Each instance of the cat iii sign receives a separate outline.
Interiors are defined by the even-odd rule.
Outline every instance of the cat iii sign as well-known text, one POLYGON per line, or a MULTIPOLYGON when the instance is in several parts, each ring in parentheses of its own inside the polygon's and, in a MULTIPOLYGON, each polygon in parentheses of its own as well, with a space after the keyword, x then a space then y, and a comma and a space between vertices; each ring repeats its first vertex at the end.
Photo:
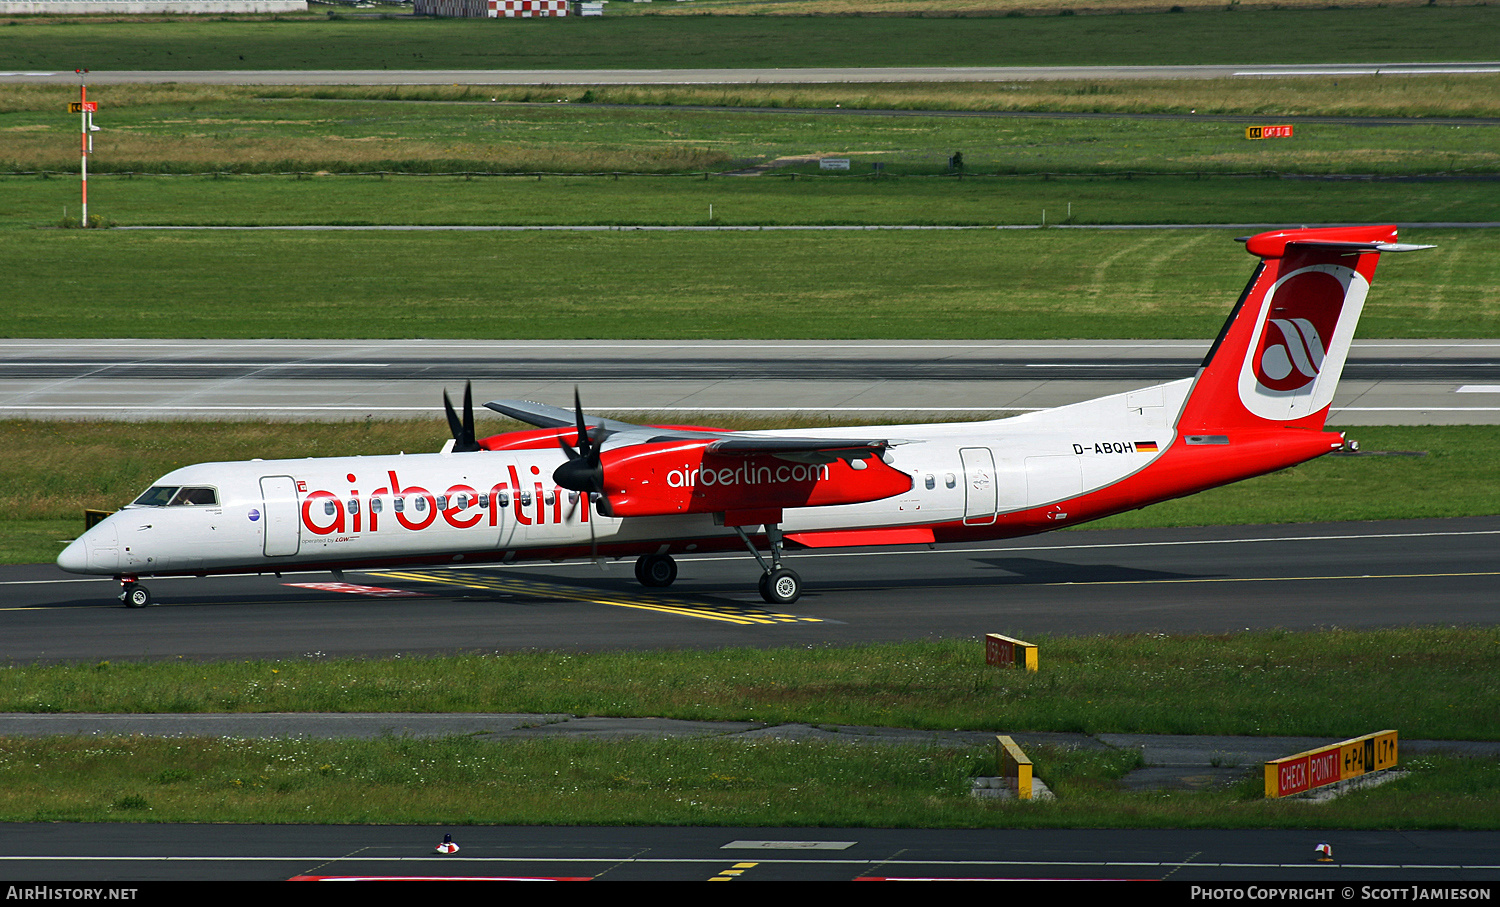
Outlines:
POLYGON ((1256 126, 1246 127, 1246 139, 1259 139, 1284 137, 1288 138, 1293 136, 1293 125, 1274 125, 1272 126, 1256 126))

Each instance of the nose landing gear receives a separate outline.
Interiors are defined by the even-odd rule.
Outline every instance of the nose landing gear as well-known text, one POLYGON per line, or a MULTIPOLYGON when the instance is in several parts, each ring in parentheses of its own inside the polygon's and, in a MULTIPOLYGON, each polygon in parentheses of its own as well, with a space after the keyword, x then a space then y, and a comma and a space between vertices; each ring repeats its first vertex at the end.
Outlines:
POLYGON ((121 590, 118 597, 127 608, 144 608, 152 604, 152 596, 147 588, 138 584, 134 576, 123 576, 119 578, 121 585, 121 590))

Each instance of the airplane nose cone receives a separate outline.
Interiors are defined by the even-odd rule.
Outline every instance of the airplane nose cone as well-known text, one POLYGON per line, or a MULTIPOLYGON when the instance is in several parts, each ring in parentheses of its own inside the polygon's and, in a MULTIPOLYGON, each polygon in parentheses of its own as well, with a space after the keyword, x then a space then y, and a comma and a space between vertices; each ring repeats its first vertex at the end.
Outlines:
POLYGON ((60 568, 68 572, 89 574, 108 574, 116 572, 119 565, 119 556, 117 532, 113 522, 107 520, 89 529, 65 548, 58 556, 57 563, 60 568))
POLYGON ((57 559, 57 564, 62 570, 73 573, 84 573, 89 571, 89 554, 87 541, 83 536, 69 544, 59 555, 57 559))

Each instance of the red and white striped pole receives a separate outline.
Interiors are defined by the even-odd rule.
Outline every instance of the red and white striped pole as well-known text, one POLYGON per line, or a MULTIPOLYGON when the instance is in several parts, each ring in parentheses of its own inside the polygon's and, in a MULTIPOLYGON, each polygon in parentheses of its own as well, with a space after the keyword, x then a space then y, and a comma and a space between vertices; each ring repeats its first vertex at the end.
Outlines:
POLYGON ((81 128, 81 179, 82 201, 82 217, 81 224, 84 228, 88 227, 87 161, 89 138, 87 127, 87 108, 86 85, 81 84, 80 106, 81 128))
POLYGON ((82 213, 81 226, 88 228, 87 159, 92 150, 92 112, 97 109, 97 104, 88 101, 86 84, 81 81, 88 71, 87 69, 74 70, 80 77, 80 102, 76 105, 80 116, 81 135, 80 140, 81 168, 82 213))

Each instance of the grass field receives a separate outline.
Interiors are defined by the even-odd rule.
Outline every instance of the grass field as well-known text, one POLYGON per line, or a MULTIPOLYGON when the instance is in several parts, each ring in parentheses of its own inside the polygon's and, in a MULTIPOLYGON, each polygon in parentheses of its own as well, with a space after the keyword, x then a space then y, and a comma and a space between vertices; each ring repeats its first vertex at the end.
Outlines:
MULTIPOLYGON (((1244 177, 986 176, 891 180, 773 176, 757 177, 487 177, 409 176, 396 177, 340 176, 305 177, 114 176, 90 177, 90 211, 118 226, 441 225, 508 226, 924 226, 1172 224, 1500 222, 1500 181, 1477 183, 1459 180, 1321 180, 1244 177)), ((45 232, 79 211, 80 187, 74 178, 0 177, 0 234, 45 232)), ((70 241, 52 231, 25 238, 7 234, 7 240, 28 242, 40 250, 70 241)), ((1108 244, 1119 234, 1102 234, 1091 241, 1108 244)))
MULTIPOLYGON (((1044 667, 1035 675, 987 667, 978 640, 923 642, 841 649, 746 649, 694 652, 475 655, 429 659, 75 665, 1 668, 0 710, 29 712, 492 711, 948 728, 1349 736, 1396 726, 1404 739, 1494 739, 1498 640, 1492 628, 1306 633, 1266 632, 1214 637, 1139 636, 1039 639, 1044 667)), ((1228 788, 1191 793, 1128 793, 1116 781, 1141 761, 1136 752, 1028 748, 1039 775, 1060 798, 1056 803, 1028 805, 970 799, 969 778, 996 773, 989 750, 732 740, 627 741, 547 740, 505 744, 469 736, 449 739, 279 740, 107 737, 0 740, 0 820, 504 824, 550 823, 978 827, 1239 827, 1496 828, 1500 778, 1493 761, 1442 756, 1402 757, 1403 781, 1318 806, 1262 800, 1257 765, 1228 788)))
POLYGON ((995 774, 992 756, 982 752, 927 747, 767 741, 757 743, 717 740, 546 740, 498 745, 481 739, 277 740, 93 737, 0 740, 0 822, 218 822, 268 824, 540 825, 670 825, 755 827, 1262 828, 1494 830, 1500 783, 1493 761, 1438 755, 1402 759, 1402 780, 1325 804, 1263 800, 1255 766, 1245 766, 1239 781, 1219 790, 1134 793, 1120 790, 1118 779, 1139 763, 1139 753, 1029 748, 1039 776, 1060 799, 1036 804, 974 799, 969 794, 971 777, 995 774))
MULTIPOLYGON (((1212 338, 1254 264, 1232 240, 1245 230, 1098 231, 917 231, 666 233, 619 231, 583 233, 339 232, 15 231, 6 236, 3 254, 11 307, 3 331, 13 337, 136 337, 839 338, 1212 338)), ((1500 282, 1492 230, 1412 230, 1402 237, 1439 248, 1383 264, 1361 327, 1361 337, 1500 337, 1500 282)))
POLYGON ((823 66, 995 66, 1058 65, 1441 61, 1491 59, 1500 10, 1492 6, 1405 6, 1355 9, 1213 9, 1100 16, 968 17, 635 16, 552 20, 450 20, 336 19, 321 15, 175 21, 146 17, 93 23, 85 18, 16 17, 1 21, 0 67, 10 70, 383 69, 649 69, 823 66))
MULTIPOLYGON (((480 106, 500 104, 652 106, 727 108, 1168 114, 1233 115, 1432 117, 1492 117, 1500 113, 1496 73, 1443 74, 1347 75, 1335 79, 1293 76, 1203 79, 1069 79, 1001 82, 686 85, 398 85, 376 86, 342 85, 289 86, 174 83, 92 85, 91 94, 102 102, 100 124, 120 125, 119 113, 138 116, 144 125, 169 114, 245 106, 242 126, 261 118, 254 105, 273 101, 376 102, 382 117, 404 117, 395 106, 398 102, 480 106)), ((6 119, 27 130, 61 122, 65 132, 75 123, 59 110, 78 95, 76 86, 16 82, 0 98, 0 116, 26 112, 45 115, 35 120, 6 119)), ((362 126, 355 117, 342 125, 362 126)))
POLYGON ((354 740, 64 739, 0 741, 0 821, 200 822, 470 825, 474 824, 713 825, 968 826, 984 814, 966 796, 975 755, 948 750, 765 743, 746 746, 726 741, 553 741, 499 746, 471 738, 354 740))
POLYGON ((631 652, 504 652, 378 660, 306 658, 201 664, 178 659, 1 667, 0 710, 20 713, 80 713, 479 712, 613 716, 653 715, 677 719, 970 730, 1009 728, 1068 733, 1164 733, 1265 736, 1353 736, 1392 726, 1411 739, 1500 740, 1493 716, 1500 705, 1500 632, 1493 628, 1411 628, 1385 630, 1269 631, 1207 636, 1134 635, 1036 638, 1042 668, 1036 672, 998 670, 985 664, 982 640, 913 641, 870 646, 762 648, 631 652))
MULTIPOLYGON (((1414 78, 1332 88, 1294 79, 1256 86, 1240 81, 1123 83, 1011 86, 929 86, 918 96, 883 86, 857 86, 847 99, 828 87, 800 92, 747 86, 713 91, 598 89, 594 104, 537 103, 535 89, 326 89, 291 93, 281 89, 105 86, 90 94, 100 105, 90 170, 94 173, 695 173, 725 171, 790 156, 840 155, 852 158, 851 176, 869 175, 878 163, 887 176, 948 174, 948 156, 961 151, 966 175, 1034 173, 1324 174, 1480 176, 1500 171, 1495 121, 1500 76, 1414 78), (1373 122, 1367 119, 1303 122, 1292 139, 1247 141, 1245 126, 1279 116, 1341 111, 1398 116, 1418 103, 1413 90, 1428 98, 1422 115, 1492 116, 1487 120, 1373 122), (879 113, 926 101, 944 115, 879 113), (1058 117, 1005 116, 1014 111, 1057 112, 1058 117), (681 106, 685 102, 720 104, 715 110, 681 106), (1209 118, 1208 113, 1255 117, 1249 120, 1209 118), (499 98, 532 98, 530 103, 500 102, 499 98)), ((77 122, 61 112, 77 90, 34 86, 20 88, 0 103, 0 173, 77 172, 77 122)), ((1491 199, 1498 191, 1483 183, 1469 188, 1491 199)), ((596 90, 572 88, 573 99, 595 98, 596 90)))
MULTIPOLYGON (((773 16, 988 17, 1000 16, 1065 15, 1065 10, 1077 15, 1103 15, 1161 13, 1172 10, 1205 9, 1226 12, 1227 0, 1193 0, 1169 5, 1161 0, 1091 0, 1086 4, 1073 0, 695 0, 686 4, 666 3, 648 6, 622 5, 610 12, 625 15, 662 16, 773 16)), ((1330 8, 1326 0, 1237 0, 1232 11, 1330 8)), ((1399 5, 1382 0, 1353 0, 1338 4, 1341 9, 1403 5, 1423 5, 1427 0, 1407 0, 1399 5)))

